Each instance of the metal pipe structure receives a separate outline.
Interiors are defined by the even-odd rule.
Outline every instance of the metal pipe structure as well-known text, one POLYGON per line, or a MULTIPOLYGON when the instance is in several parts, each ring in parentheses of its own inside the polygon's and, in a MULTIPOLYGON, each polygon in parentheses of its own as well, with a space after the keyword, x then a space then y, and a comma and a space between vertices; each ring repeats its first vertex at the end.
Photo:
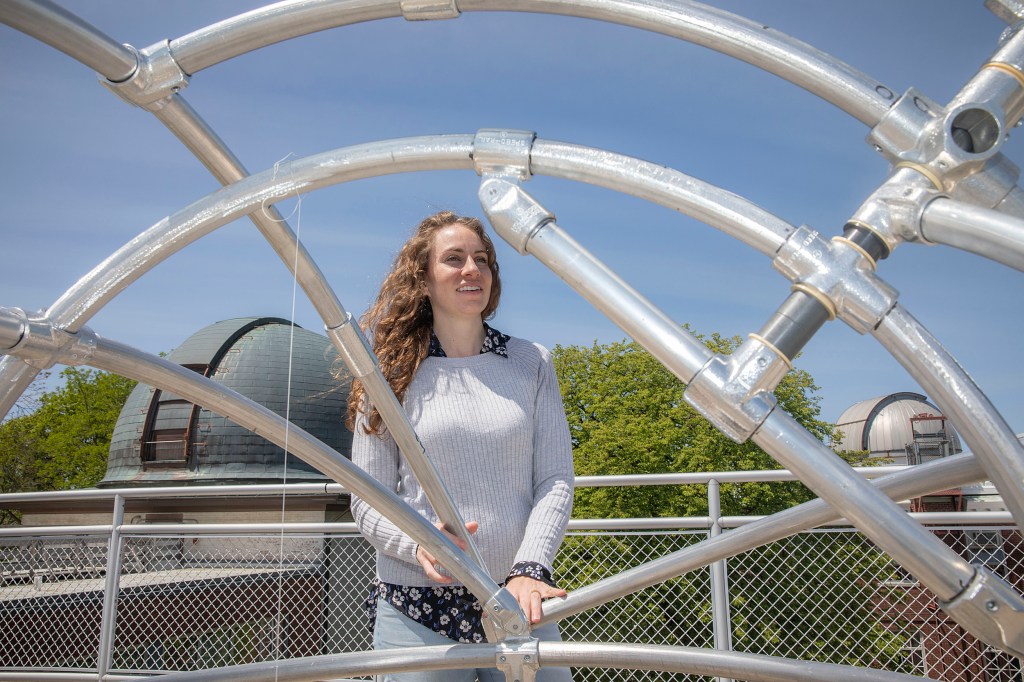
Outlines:
MULTIPOLYGON (((609 270, 553 222, 550 214, 509 181, 484 177, 479 193, 484 210, 497 232, 521 253, 530 253, 558 275, 687 384, 713 356, 707 348, 609 270)), ((845 463, 789 416, 774 409, 753 432, 754 441, 834 507, 944 601, 952 600, 977 574, 974 568, 859 476, 845 463)))
MULTIPOLYGON (((744 653, 724 652, 697 648, 607 643, 539 642, 536 653, 543 667, 586 666, 626 670, 633 669, 730 678, 750 682, 917 682, 925 678, 901 673, 744 653)), ((326 679, 420 670, 462 669, 478 667, 493 667, 495 663, 494 647, 487 644, 453 644, 449 645, 351 653, 292 659, 170 674, 160 677, 168 682, 313 682, 326 679)))
MULTIPOLYGON (((722 559, 711 564, 710 575, 711 599, 713 619, 713 644, 715 649, 722 651, 732 651, 732 643, 730 604, 726 560, 722 559)), ((709 538, 719 537, 723 532, 720 524, 721 512, 721 505, 719 481, 713 479, 709 481, 707 490, 710 521, 709 538)), ((716 682, 732 682, 730 678, 719 677, 716 682)))
POLYGON ((134 50, 117 42, 99 30, 62 7, 48 0, 8 0, 0 4, 0 21, 47 44, 72 58, 89 66, 114 82, 125 81, 135 73, 138 65, 138 56, 134 50))
POLYGON ((942 244, 973 253, 1024 272, 1024 221, 995 210, 978 207, 967 203, 939 197, 928 204, 921 216, 921 234, 928 242, 942 244))
MULTIPOLYGON (((546 601, 541 622, 556 621, 704 567, 713 563, 814 527, 827 524, 840 518, 840 514, 823 499, 817 499, 744 525, 714 538, 710 538, 647 563, 575 590, 565 598, 546 601)), ((970 455, 956 455, 882 477, 871 482, 890 499, 904 499, 955 486, 985 476, 982 467, 970 455)))
MULTIPOLYGON (((938 595, 951 616, 988 643, 1021 655, 1024 600, 989 572, 972 567, 900 510, 880 490, 899 489, 902 473, 869 484, 773 404, 770 394, 792 357, 826 320, 838 315, 860 332, 870 331, 916 378, 958 425, 1018 519, 1024 519, 1024 450, 979 388, 876 279, 854 292, 851 306, 842 306, 845 289, 824 287, 839 264, 839 277, 861 275, 860 251, 874 268, 875 257, 850 238, 834 254, 825 243, 810 250, 836 259, 806 262, 800 247, 816 241, 817 234, 794 228, 738 197, 646 162, 560 143, 531 142, 526 173, 546 173, 619 189, 690 214, 774 257, 795 282, 794 292, 764 328, 727 359, 714 355, 566 235, 546 211, 506 180, 484 172, 475 158, 479 137, 442 136, 385 142, 316 155, 252 177, 178 93, 193 73, 245 52, 319 30, 380 18, 437 19, 457 17, 461 11, 523 11, 570 15, 619 23, 695 42, 753 64, 819 95, 868 125, 894 162, 961 200, 977 200, 1006 213, 1024 214, 1015 168, 997 152, 1005 129, 1024 112, 1024 38, 1016 32, 941 115, 908 114, 891 90, 820 51, 747 19, 684 0, 292 0, 244 14, 140 51, 119 44, 47 0, 0 3, 0 19, 101 71, 119 96, 154 113, 228 187, 159 222, 79 281, 39 318, 0 308, 0 349, 25 360, 0 359, 0 415, 7 412, 38 370, 58 362, 85 363, 166 388, 281 444, 282 418, 178 366, 95 337, 82 325, 126 286, 171 254, 222 225, 275 200, 351 179, 412 170, 474 169, 484 175, 480 198, 499 232, 523 253, 533 253, 688 384, 686 398, 736 441, 752 438, 938 595), (929 134, 947 146, 931 156, 900 156, 915 152, 929 134), (501 203, 507 200, 523 211, 501 225, 501 203), (885 315, 871 318, 881 301, 885 315)), ((344 483, 436 554, 494 612, 505 631, 523 636, 526 628, 519 605, 487 576, 474 545, 358 329, 290 228, 276 212, 252 215, 254 222, 306 291, 349 369, 365 386, 445 524, 468 541, 475 563, 378 483, 301 430, 291 429, 291 449, 309 463, 344 483)), ((753 680, 854 679, 909 679, 833 666, 678 648, 542 644, 544 664, 650 668, 753 680)), ((969 250, 1022 270, 1024 262, 1020 223, 997 213, 938 198, 918 186, 921 237, 969 250)), ((754 523, 638 569, 646 579, 748 542, 766 543, 766 533, 815 515, 806 511, 754 523)), ((343 666, 359 659, 367 670, 462 667, 479 652, 457 646, 421 658, 425 649, 348 655, 343 666)), ((604 581, 551 604, 545 620, 622 586, 604 581)), ((270 670, 276 679, 321 679, 326 673, 319 657, 312 672, 286 660, 270 670)), ((882 190, 899 185, 899 170, 878 194, 884 220, 894 205, 882 190)), ((198 673, 202 679, 242 679, 232 668, 198 673)), ((904 478, 921 481, 931 474, 922 467, 904 478)), ((900 237, 878 233, 888 250, 900 237)), ((495 649, 479 649, 493 666, 495 649)))
POLYGON ((111 668, 111 659, 115 634, 117 610, 116 605, 119 593, 122 554, 121 549, 121 528, 124 518, 124 497, 118 494, 115 498, 111 532, 108 544, 108 553, 107 557, 100 630, 100 638, 97 655, 97 671, 101 680, 111 668))
MULTIPOLYGON (((320 483, 259 484, 255 485, 219 485, 215 487, 145 487, 126 489, 81 489, 54 491, 40 491, 0 494, 0 509, 9 504, 58 500, 65 502, 102 499, 111 500, 120 495, 126 499, 227 497, 236 496, 252 497, 261 496, 343 495, 348 492, 341 484, 334 482, 320 483)), ((769 482, 798 481, 799 477, 785 469, 772 470, 705 472, 595 476, 578 476, 575 480, 575 487, 643 486, 705 484, 713 478, 722 482, 769 482)), ((906 464, 885 466, 854 468, 857 474, 870 479, 908 469, 906 464)))

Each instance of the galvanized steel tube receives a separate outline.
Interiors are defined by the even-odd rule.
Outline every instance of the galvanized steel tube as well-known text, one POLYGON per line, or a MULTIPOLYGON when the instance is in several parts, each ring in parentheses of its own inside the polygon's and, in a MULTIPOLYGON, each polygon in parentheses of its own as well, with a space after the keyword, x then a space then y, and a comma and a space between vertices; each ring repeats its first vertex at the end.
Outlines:
MULTIPOLYGON (((742 526, 715 538, 711 538, 573 591, 566 598, 545 601, 542 623, 556 621, 633 593, 724 559, 840 518, 840 514, 822 499, 816 499, 742 526)), ((902 470, 877 479, 872 483, 889 498, 900 500, 951 487, 984 477, 984 471, 970 454, 961 454, 902 470)))
MULTIPOLYGON (((694 2, 607 0, 458 0, 459 11, 513 11, 574 16, 630 26, 692 42, 737 58, 789 81, 834 104, 867 125, 874 126, 894 101, 893 91, 831 55, 755 21, 694 2)), ((222 21, 171 41, 170 50, 179 65, 188 75, 249 51, 295 37, 335 27, 377 19, 402 16, 401 4, 395 0, 295 0, 276 4, 222 21)))
POLYGON ((958 432, 990 477, 1018 524, 1024 523, 1024 447, 982 390, 930 332, 901 306, 897 305, 885 317, 873 335, 890 354, 907 370, 950 420, 957 425, 958 432))
MULTIPOLYGON (((835 664, 781 658, 749 653, 720 652, 702 648, 608 643, 550 642, 538 642, 538 657, 544 667, 562 667, 566 666, 648 670, 697 675, 726 677, 753 682, 920 682, 921 677, 869 668, 857 668, 835 664)), ((171 682, 314 682, 326 679, 420 670, 460 669, 495 666, 495 648, 489 644, 453 644, 442 646, 418 647, 290 659, 163 675, 161 679, 171 682)))
POLYGON ((988 209, 946 198, 937 198, 928 204, 921 215, 920 226, 921 235, 929 242, 946 245, 976 254, 1024 272, 1024 221, 996 210, 988 209))
POLYGON ((49 45, 102 74, 112 81, 119 82, 128 79, 136 70, 138 63, 137 55, 133 50, 117 42, 98 29, 62 7, 48 0, 4 0, 0 5, 0 21, 49 45))
POLYGON ((921 677, 882 670, 783 658, 748 653, 724 652, 701 648, 609 643, 601 642, 589 643, 543 642, 539 643, 539 657, 545 666, 575 666, 638 670, 650 670, 729 678, 751 682, 888 682, 921 682, 921 677))
POLYGON ((767 256, 772 257, 796 229, 790 224, 738 195, 662 165, 593 148, 562 142, 536 139, 530 150, 530 169, 532 173, 569 179, 623 192, 685 214, 709 225, 747 244, 767 256))
POLYGON ((174 682, 317 682, 339 678, 401 672, 495 667, 495 646, 491 644, 453 644, 449 645, 414 647, 339 654, 301 658, 291 658, 218 668, 174 673, 162 675, 160 679, 174 682))

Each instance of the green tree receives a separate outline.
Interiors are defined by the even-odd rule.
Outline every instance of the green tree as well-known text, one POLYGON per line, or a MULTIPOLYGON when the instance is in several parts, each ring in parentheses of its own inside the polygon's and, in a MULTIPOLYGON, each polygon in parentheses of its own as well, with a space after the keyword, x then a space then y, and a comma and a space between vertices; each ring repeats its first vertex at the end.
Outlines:
MULTIPOLYGON (((553 355, 572 437, 577 475, 599 475, 748 470, 781 468, 770 456, 751 442, 736 444, 683 401, 684 384, 636 342, 623 341, 590 346, 556 346, 553 355)), ((706 492, 700 485, 620 488, 585 488, 576 492, 576 516, 586 518, 684 516, 707 514, 706 492)), ((770 513, 810 499, 813 495, 800 483, 746 483, 721 486, 723 513, 729 515, 770 513)), ((832 436, 833 426, 820 419, 818 388, 807 371, 795 369, 788 373, 775 392, 779 404, 821 441, 832 436)), ((737 347, 741 339, 712 335, 702 339, 712 351, 729 354, 737 347)))
MULTIPOLYGON (((116 419, 135 382, 120 376, 86 368, 68 367, 59 374, 63 382, 53 390, 30 389, 29 399, 19 402, 18 414, 0 424, 0 492, 71 489, 89 487, 96 484, 104 476, 109 445, 116 419)), ((14 519, 10 512, 0 512, 0 522, 9 522, 14 519)))

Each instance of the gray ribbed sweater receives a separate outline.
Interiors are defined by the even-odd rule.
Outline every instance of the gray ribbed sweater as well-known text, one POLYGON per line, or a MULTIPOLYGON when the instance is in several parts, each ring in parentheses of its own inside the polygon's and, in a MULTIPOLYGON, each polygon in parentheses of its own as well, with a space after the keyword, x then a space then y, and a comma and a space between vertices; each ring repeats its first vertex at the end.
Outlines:
MULTIPOLYGON (((513 337, 507 343, 508 359, 490 352, 466 358, 425 358, 408 389, 404 405, 424 449, 437 468, 465 521, 477 521, 480 527, 474 537, 494 581, 502 582, 516 561, 535 561, 550 569, 571 513, 573 490, 573 462, 568 427, 550 354, 543 346, 513 337)), ((377 550, 377 575, 382 581, 399 585, 432 586, 415 558, 417 543, 361 500, 353 497, 352 510, 360 531, 377 550)), ((438 520, 392 437, 366 435, 357 421, 351 461, 393 490, 433 524, 438 520)))

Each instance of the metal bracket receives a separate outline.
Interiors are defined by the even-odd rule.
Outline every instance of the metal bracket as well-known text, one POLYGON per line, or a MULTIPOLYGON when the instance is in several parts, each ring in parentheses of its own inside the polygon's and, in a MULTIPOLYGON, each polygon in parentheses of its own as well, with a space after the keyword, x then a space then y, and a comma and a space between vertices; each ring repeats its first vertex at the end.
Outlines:
POLYGON ((524 638, 530 630, 524 614, 511 594, 506 589, 501 589, 484 604, 484 622, 488 637, 500 643, 510 639, 524 638), (493 628, 487 628, 488 621, 493 628))
POLYGON ((474 138, 472 155, 476 171, 480 176, 502 177, 519 181, 529 180, 532 176, 530 168, 530 153, 537 133, 530 131, 491 129, 480 129, 474 138))
POLYGON ((521 254, 528 254, 528 244, 531 238, 546 225, 554 221, 555 217, 515 183, 500 177, 490 177, 485 175, 478 192, 483 210, 497 233, 521 254))
POLYGON ((189 77, 180 67, 171 54, 169 41, 165 40, 138 51, 130 45, 125 45, 137 54, 138 65, 132 75, 124 81, 114 82, 101 78, 100 82, 126 102, 149 111, 156 111, 163 107, 170 98, 188 85, 189 77))
POLYGON ((506 674, 506 682, 534 682, 539 665, 538 646, 538 640, 534 638, 509 638, 497 644, 496 659, 496 667, 506 674))
POLYGON ((857 210, 848 222, 868 229, 884 242, 890 253, 902 242, 924 241, 920 231, 921 218, 926 207, 932 200, 945 195, 937 190, 932 182, 919 173, 918 169, 904 167, 899 169, 872 194, 857 210))
POLYGON ((0 308, 0 339, 7 348, 3 353, 21 358, 28 364, 40 370, 48 369, 58 363, 70 365, 86 364, 94 352, 96 345, 96 335, 85 326, 77 332, 70 332, 54 327, 48 318, 41 316, 32 318, 24 311, 18 308, 0 308))
POLYGON ((460 17, 460 11, 457 6, 456 0, 401 0, 400 5, 403 16, 406 20, 413 21, 447 19, 460 17))
POLYGON ((987 568, 978 567, 975 576, 958 596, 940 605, 951 617, 975 636, 993 646, 1019 657, 1024 656, 1024 599, 1010 586, 987 568))
POLYGON ((794 288, 818 299, 829 311, 831 317, 838 317, 859 333, 864 334, 876 328, 897 301, 898 291, 874 275, 874 263, 864 251, 848 240, 838 237, 827 243, 818 232, 806 226, 802 226, 792 234, 773 259, 773 266, 794 283, 794 288))
POLYGON ((944 112, 943 107, 914 88, 910 88, 893 104, 869 133, 866 139, 878 152, 883 154, 892 163, 907 161, 920 162, 924 154, 925 136, 935 132, 929 129, 944 112))
POLYGON ((772 392, 789 369, 789 362, 757 335, 752 335, 730 356, 716 356, 709 360, 685 388, 684 398, 687 402, 729 437, 740 444, 748 440, 775 407, 776 400, 772 392))

